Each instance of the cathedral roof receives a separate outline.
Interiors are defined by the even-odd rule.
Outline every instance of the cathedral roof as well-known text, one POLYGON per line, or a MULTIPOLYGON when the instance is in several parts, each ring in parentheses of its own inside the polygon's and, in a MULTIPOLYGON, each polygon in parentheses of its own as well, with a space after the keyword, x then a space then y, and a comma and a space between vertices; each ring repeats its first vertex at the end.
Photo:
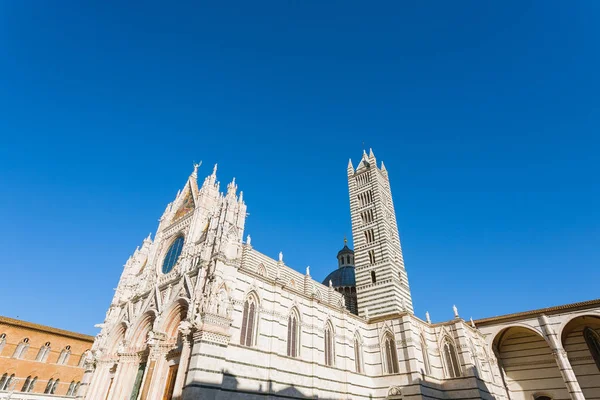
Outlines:
POLYGON ((322 283, 328 287, 329 284, 330 279, 333 287, 352 287, 356 286, 355 277, 355 268, 352 266, 345 266, 337 269, 332 272, 324 279, 322 283))

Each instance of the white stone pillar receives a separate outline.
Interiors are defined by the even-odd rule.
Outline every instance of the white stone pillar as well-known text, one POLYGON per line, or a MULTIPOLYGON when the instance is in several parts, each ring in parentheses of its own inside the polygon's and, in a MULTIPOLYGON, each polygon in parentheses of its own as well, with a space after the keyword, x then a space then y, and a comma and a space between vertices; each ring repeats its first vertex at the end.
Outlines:
POLYGON ((174 386, 172 400, 179 400, 182 398, 184 383, 185 385, 185 376, 186 376, 190 358, 192 345, 188 335, 182 335, 183 344, 178 368, 174 386))
POLYGON ((566 353, 562 346, 561 341, 550 325, 546 315, 541 315, 539 318, 540 325, 547 338, 552 351, 555 358, 564 382, 568 390, 572 400, 585 400, 581 389, 566 353))

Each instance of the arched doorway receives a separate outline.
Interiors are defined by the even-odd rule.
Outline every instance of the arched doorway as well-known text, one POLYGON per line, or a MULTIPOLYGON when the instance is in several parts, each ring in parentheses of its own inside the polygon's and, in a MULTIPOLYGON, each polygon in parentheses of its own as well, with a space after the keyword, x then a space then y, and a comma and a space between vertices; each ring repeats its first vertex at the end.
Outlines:
POLYGON ((584 396, 587 399, 600 398, 600 317, 592 316, 580 316, 573 319, 566 324, 562 331, 561 338, 563 347, 567 353, 568 358, 584 396))
POLYGON ((188 306, 185 301, 181 300, 174 303, 171 309, 166 315, 162 329, 165 334, 167 344, 171 347, 161 364, 161 382, 158 386, 160 394, 160 398, 164 400, 178 399, 181 395, 183 383, 185 376, 190 354, 189 348, 184 352, 184 346, 190 346, 182 335, 179 329, 180 323, 185 320, 188 310, 188 306))
POLYGON ((503 382, 510 395, 511 400, 530 400, 541 392, 547 393, 551 398, 570 399, 568 391, 556 362, 555 358, 548 344, 541 334, 531 329, 519 326, 506 328, 497 334, 492 344, 498 360, 498 364, 503 382))

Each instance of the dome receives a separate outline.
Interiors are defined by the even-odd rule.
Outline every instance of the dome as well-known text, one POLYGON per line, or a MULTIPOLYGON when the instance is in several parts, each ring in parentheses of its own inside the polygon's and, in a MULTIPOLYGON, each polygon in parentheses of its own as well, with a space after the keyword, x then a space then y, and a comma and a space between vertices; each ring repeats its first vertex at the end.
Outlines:
POLYGON ((355 268, 352 266, 345 266, 337 269, 332 272, 326 277, 322 283, 328 287, 329 284, 330 279, 333 287, 353 287, 356 285, 355 280, 355 268))

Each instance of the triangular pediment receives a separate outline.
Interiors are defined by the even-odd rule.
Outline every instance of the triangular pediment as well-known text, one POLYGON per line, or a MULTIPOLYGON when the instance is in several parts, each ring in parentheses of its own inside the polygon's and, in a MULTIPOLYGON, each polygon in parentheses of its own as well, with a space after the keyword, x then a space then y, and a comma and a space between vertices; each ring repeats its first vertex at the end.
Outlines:
POLYGON ((173 222, 181 218, 189 213, 195 209, 195 203, 193 194, 189 184, 187 184, 185 190, 181 197, 178 208, 173 217, 173 222))

